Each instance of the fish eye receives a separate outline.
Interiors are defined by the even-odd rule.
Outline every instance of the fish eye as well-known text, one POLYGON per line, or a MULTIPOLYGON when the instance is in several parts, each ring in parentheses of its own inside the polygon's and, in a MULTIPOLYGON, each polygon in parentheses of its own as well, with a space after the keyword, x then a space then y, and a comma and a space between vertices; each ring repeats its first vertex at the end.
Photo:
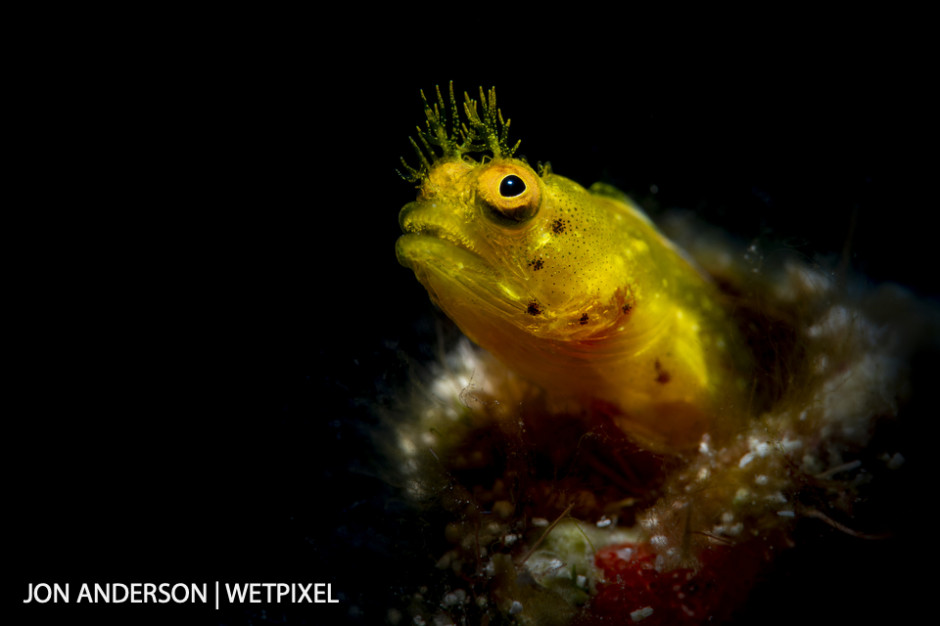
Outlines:
POLYGON ((487 210, 486 214, 494 221, 502 225, 509 225, 526 221, 533 217, 538 210, 540 202, 540 188, 537 175, 523 165, 514 163, 494 163, 481 172, 477 181, 477 196, 487 210))
POLYGON ((499 191, 501 196, 506 197, 515 197, 525 192, 526 188, 524 181, 513 173, 503 178, 500 184, 499 191))

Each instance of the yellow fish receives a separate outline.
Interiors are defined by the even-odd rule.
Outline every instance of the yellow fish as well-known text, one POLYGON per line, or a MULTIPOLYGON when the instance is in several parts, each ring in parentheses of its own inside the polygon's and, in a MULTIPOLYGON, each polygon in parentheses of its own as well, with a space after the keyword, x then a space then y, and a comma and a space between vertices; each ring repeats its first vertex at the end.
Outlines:
POLYGON ((508 145, 508 125, 497 108, 494 90, 480 92, 480 101, 465 96, 463 125, 451 84, 449 107, 438 88, 434 105, 424 98, 427 123, 413 142, 422 164, 417 168, 406 167, 405 177, 419 184, 417 199, 400 210, 401 231, 396 250, 400 263, 413 270, 434 301, 470 339, 497 357, 510 369, 544 389, 554 411, 607 416, 639 444, 657 452, 676 453, 697 445, 705 434, 720 440, 742 430, 752 381, 751 356, 715 285, 620 191, 599 183, 588 189, 541 166, 538 171, 513 155, 520 144, 508 145))

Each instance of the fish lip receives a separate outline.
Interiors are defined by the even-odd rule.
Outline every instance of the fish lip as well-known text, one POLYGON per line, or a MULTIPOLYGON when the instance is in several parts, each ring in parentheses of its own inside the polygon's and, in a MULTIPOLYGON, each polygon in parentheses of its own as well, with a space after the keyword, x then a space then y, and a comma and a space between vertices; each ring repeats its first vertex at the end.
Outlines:
POLYGON ((509 319, 525 309, 524 305, 497 287, 494 270, 483 257, 447 239, 422 232, 407 232, 397 239, 396 246, 396 255, 400 264, 412 270, 430 294, 432 300, 447 312, 449 300, 464 306, 467 302, 474 302, 476 307, 481 307, 504 319, 509 319), (451 294, 445 301, 441 296, 445 291, 451 294))
POLYGON ((433 238, 449 244, 482 259, 478 253, 472 248, 466 240, 457 234, 438 224, 425 223, 413 226, 410 226, 407 230, 403 229, 403 233, 402 237, 412 236, 433 238))
POLYGON ((434 203, 419 200, 406 204, 399 213, 399 222, 404 238, 410 235, 435 238, 471 254, 485 263, 472 241, 458 232, 453 224, 449 224, 449 216, 436 211, 434 203))
POLYGON ((414 270, 419 266, 432 264, 428 259, 434 259, 434 264, 439 266, 455 264, 464 265, 469 269, 473 268, 484 269, 488 267, 485 261, 481 256, 462 244, 460 240, 446 231, 438 229, 417 229, 403 233, 396 242, 396 252, 398 259, 401 264, 414 270), (419 255, 408 252, 409 248, 420 248, 423 253, 419 255), (432 252, 436 246, 446 250, 446 254, 432 252))

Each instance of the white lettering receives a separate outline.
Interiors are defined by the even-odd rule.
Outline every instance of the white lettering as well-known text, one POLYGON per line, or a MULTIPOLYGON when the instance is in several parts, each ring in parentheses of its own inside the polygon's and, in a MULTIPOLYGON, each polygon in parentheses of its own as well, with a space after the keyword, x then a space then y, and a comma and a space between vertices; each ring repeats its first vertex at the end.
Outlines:
POLYGON ((114 583, 111 587, 111 602, 115 604, 125 603, 130 595, 130 593, 128 586, 122 583, 114 583), (121 592, 120 596, 118 592, 121 592))
POLYGON ((121 603, 140 604, 150 604, 155 603, 166 604, 172 602, 177 604, 192 603, 207 603, 208 593, 208 584, 184 583, 156 583, 108 583, 102 584, 96 583, 92 586, 85 582, 81 586, 77 602, 123 604, 121 603))
POLYGON ((332 584, 320 583, 245 583, 241 584, 233 583, 225 583, 225 591, 229 604, 266 604, 290 602, 295 603, 339 603, 338 599, 332 595, 332 584))
POLYGON ((226 582, 225 587, 229 599, 229 603, 244 603, 249 587, 247 584, 241 585, 237 584, 231 585, 226 582))
POLYGON ((69 584, 62 585, 55 583, 51 586, 46 583, 40 583, 34 586, 33 583, 28 583, 28 589, 27 598, 23 600, 24 604, 35 602, 41 604, 50 603, 50 599, 54 604, 60 602, 69 603, 69 584))

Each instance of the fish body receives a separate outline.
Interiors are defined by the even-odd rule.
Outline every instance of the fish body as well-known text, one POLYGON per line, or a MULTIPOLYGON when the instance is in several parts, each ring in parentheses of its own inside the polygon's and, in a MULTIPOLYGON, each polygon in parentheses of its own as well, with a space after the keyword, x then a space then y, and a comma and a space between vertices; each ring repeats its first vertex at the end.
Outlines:
POLYGON ((425 106, 429 121, 425 143, 442 147, 412 178, 420 183, 417 199, 402 208, 399 219, 403 234, 397 242, 397 259, 412 270, 438 306, 474 341, 524 378, 544 389, 555 412, 584 412, 607 416, 639 444, 657 452, 676 452, 695 446, 704 434, 721 439, 739 431, 747 409, 751 364, 746 348, 716 286, 684 254, 658 232, 654 225, 623 193, 603 184, 588 189, 543 167, 539 173, 506 147, 493 92, 485 99, 483 116, 475 114, 476 101, 466 99, 471 132, 460 143, 444 127, 442 97, 438 107, 425 106), (485 144, 490 154, 478 160, 468 156, 485 144))

